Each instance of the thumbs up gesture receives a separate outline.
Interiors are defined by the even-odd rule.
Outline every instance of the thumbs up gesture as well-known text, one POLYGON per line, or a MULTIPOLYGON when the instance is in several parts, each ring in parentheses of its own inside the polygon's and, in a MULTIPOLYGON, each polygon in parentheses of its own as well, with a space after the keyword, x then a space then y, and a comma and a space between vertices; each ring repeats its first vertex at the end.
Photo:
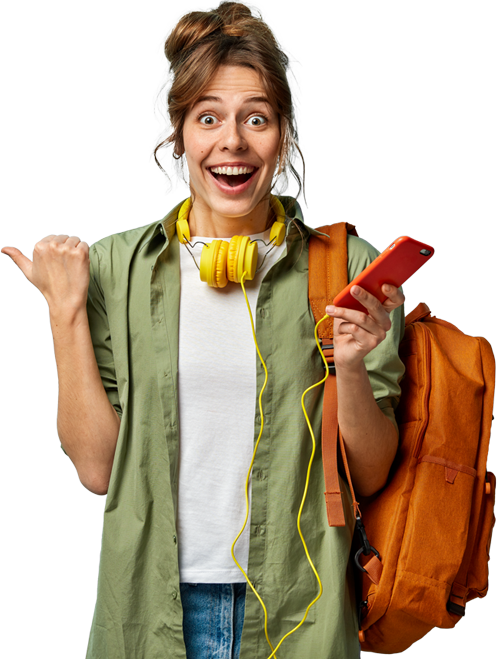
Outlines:
POLYGON ((33 261, 23 255, 21 251, 14 247, 5 247, 0 251, 9 256, 16 264, 30 282, 39 289, 46 299, 51 311, 75 311, 85 307, 89 280, 89 247, 87 243, 83 242, 76 236, 60 235, 49 235, 35 245, 33 255, 33 261))

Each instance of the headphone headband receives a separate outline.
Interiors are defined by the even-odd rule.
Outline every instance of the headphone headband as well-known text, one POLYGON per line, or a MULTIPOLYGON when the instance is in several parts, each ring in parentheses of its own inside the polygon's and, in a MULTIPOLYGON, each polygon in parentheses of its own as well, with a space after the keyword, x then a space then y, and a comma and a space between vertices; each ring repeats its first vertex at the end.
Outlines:
MULTIPOLYGON (((225 240, 214 240, 203 247, 199 267, 201 280, 207 282, 211 287, 222 288, 230 281, 240 283, 244 278, 250 280, 254 278, 257 267, 258 251, 256 242, 250 241, 249 236, 233 236, 229 242, 225 240)), ((275 245, 281 245, 285 237, 286 231, 285 222, 286 218, 283 206, 277 197, 270 195, 270 205, 276 218, 271 229, 270 240, 275 245)), ((192 204, 191 198, 187 198, 182 204, 179 210, 176 228, 178 238, 181 243, 185 244, 191 241, 188 219, 192 204)))
MULTIPOLYGON (((282 202, 275 196, 270 194, 270 205, 275 215, 276 219, 271 229, 270 241, 274 239, 275 245, 280 245, 283 241, 285 236, 286 230, 285 226, 286 216, 282 202)), ((190 242, 191 238, 188 221, 189 215, 192 205, 191 197, 188 197, 182 204, 179 210, 176 225, 177 236, 180 242, 184 244, 190 242)))

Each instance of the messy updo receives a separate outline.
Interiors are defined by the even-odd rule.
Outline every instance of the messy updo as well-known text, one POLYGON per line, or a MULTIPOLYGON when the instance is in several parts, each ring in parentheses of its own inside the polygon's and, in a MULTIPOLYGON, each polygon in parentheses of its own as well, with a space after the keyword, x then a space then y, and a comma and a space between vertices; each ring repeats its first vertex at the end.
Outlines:
POLYGON ((186 115, 210 83, 220 66, 225 65, 252 67, 259 75, 270 103, 280 120, 280 142, 277 174, 286 174, 290 171, 299 184, 299 194, 302 187, 301 177, 292 165, 292 158, 295 150, 303 158, 298 146, 292 98, 287 78, 288 58, 281 49, 272 32, 260 16, 254 16, 246 5, 235 2, 222 2, 216 9, 209 11, 194 11, 183 16, 165 42, 165 54, 169 62, 172 81, 168 94, 168 110, 173 132, 155 148, 154 155, 157 165, 163 170, 156 154, 161 147, 172 144, 174 158, 179 159, 184 154, 183 127, 186 115))

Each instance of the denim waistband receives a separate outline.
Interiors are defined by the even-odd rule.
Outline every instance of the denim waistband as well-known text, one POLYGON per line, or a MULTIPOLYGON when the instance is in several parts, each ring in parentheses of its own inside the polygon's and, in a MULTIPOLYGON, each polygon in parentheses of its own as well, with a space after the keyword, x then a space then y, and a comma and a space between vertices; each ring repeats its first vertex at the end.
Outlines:
POLYGON ((187 659, 239 659, 240 645, 244 618, 245 604, 246 583, 212 584, 202 584, 180 583, 180 590, 183 609, 183 629, 187 655, 187 659))

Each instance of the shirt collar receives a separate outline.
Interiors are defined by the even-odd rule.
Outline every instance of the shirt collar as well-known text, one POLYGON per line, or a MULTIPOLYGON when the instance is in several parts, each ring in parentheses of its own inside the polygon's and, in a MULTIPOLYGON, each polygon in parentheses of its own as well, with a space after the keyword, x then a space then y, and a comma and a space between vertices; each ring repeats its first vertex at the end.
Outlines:
POLYGON ((158 235, 162 235, 166 239, 166 244, 165 246, 169 244, 176 230, 175 225, 177 218, 179 209, 183 202, 181 201, 161 220, 149 226, 148 230, 139 247, 140 250, 147 244, 153 241, 158 235))
POLYGON ((300 223, 301 228, 309 235, 322 236, 330 237, 329 236, 305 224, 303 218, 302 210, 298 202, 294 197, 282 196, 278 196, 279 199, 284 207, 287 219, 287 236, 295 229, 294 224, 296 222, 300 223))

